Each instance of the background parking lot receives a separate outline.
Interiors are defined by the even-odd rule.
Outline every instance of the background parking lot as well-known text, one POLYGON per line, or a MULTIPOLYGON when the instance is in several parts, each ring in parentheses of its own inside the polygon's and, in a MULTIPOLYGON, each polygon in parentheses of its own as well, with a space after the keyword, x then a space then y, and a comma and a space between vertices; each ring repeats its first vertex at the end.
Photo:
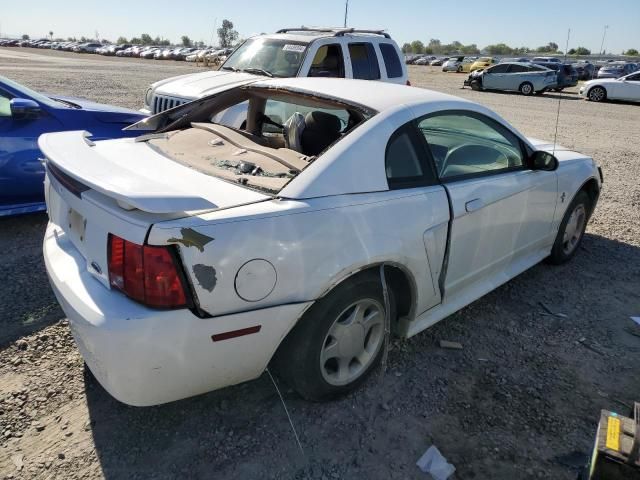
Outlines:
MULTIPOLYGON (((575 479, 577 468, 590 453, 601 408, 627 414, 639 392, 640 330, 628 317, 640 315, 640 106, 621 103, 595 104, 578 99, 575 89, 538 96, 460 90, 465 75, 441 72, 439 67, 409 66, 411 84, 460 96, 488 105, 526 135, 553 141, 560 98, 558 143, 591 156, 602 166, 605 181, 602 196, 578 255, 568 264, 558 267, 541 264, 409 341, 393 341, 386 375, 373 377, 362 389, 338 401, 321 405, 303 401, 283 385, 283 394, 305 453, 300 452, 273 384, 266 374, 255 381, 164 406, 140 409, 117 403, 86 372, 47 280, 40 251, 47 215, 33 215, 0 220, 0 478, 315 478, 425 478, 414 463, 432 443, 457 467, 457 479, 511 479, 516 478, 575 479), (463 350, 440 349, 439 339, 461 342, 463 350)), ((0 48, 0 73, 35 90, 77 96, 130 108, 139 108, 149 83, 172 76, 204 70, 185 63, 81 55, 59 51, 0 48)))

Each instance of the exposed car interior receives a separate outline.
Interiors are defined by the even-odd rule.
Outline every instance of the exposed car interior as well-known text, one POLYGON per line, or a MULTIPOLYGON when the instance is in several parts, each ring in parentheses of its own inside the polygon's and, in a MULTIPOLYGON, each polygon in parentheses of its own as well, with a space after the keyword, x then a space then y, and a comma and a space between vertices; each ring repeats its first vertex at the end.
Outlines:
POLYGON ((318 156, 373 114, 350 105, 301 94, 253 87, 237 89, 185 106, 188 113, 180 115, 180 109, 176 109, 163 119, 166 126, 157 129, 155 133, 138 137, 137 141, 147 142, 150 147, 175 161, 207 174, 265 191, 276 193, 318 156), (247 116, 240 129, 217 123, 213 121, 220 112, 247 101, 247 116))

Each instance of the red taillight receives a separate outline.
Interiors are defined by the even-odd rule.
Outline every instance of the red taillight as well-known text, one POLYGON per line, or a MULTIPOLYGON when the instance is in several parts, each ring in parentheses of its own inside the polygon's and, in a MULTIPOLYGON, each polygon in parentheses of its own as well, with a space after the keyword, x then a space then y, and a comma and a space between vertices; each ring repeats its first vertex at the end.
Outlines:
POLYGON ((187 306, 185 290, 175 259, 169 247, 163 246, 137 245, 110 233, 108 242, 109 264, 109 278, 111 286, 121 291, 129 297, 148 306, 159 308, 178 308, 187 306))

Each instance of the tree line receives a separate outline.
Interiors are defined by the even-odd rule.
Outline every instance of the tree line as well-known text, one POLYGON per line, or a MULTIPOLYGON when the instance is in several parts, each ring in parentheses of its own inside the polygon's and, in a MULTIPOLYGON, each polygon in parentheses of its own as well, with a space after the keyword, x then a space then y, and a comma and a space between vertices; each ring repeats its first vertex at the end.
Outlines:
MULTIPOLYGON (((139 36, 135 36, 129 39, 125 36, 121 36, 117 38, 116 44, 154 45, 155 46, 168 46, 172 44, 170 40, 157 36, 153 38, 148 33, 144 33, 139 36)), ((220 48, 228 48, 234 45, 238 40, 239 36, 238 32, 234 29, 234 24, 229 20, 225 19, 217 30, 218 39, 220 48)), ((96 38, 89 38, 83 36, 79 37, 55 38, 55 41, 61 42, 65 41, 74 42, 98 42, 104 44, 111 44, 112 42, 104 38, 100 40, 96 38)), ((182 35, 180 44, 186 47, 205 47, 204 41, 193 41, 188 35, 182 35)), ((24 33, 21 38, 24 40, 29 40, 30 36, 24 33)), ((49 32, 52 41, 53 39, 53 32, 49 32)))
MULTIPOLYGON (((454 41, 445 45, 438 39, 430 39, 426 46, 422 41, 418 40, 403 44, 402 49, 403 53, 408 54, 419 54, 442 55, 456 53, 468 55, 475 54, 480 54, 481 50, 474 44, 465 45, 458 41, 454 41)), ((563 54, 558 45, 554 41, 547 44, 536 48, 522 47, 512 47, 504 43, 493 44, 485 47, 483 51, 491 55, 523 55, 529 53, 563 54)), ((567 51, 567 55, 591 55, 591 50, 581 46, 567 51)), ((632 48, 622 52, 623 55, 634 56, 639 56, 638 50, 632 48)))

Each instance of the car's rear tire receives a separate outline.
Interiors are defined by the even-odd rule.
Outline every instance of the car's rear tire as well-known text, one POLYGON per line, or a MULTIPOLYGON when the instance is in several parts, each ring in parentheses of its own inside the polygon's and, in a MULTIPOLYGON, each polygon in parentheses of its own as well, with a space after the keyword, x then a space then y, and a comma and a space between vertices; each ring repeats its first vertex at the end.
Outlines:
POLYGON ((523 82, 519 87, 519 92, 526 96, 533 95, 534 91, 533 85, 529 82, 523 82))
POLYGON ((606 100, 607 96, 607 92, 606 91, 603 87, 599 86, 595 86, 588 91, 587 98, 591 101, 596 102, 600 102, 606 100))
POLYGON ((567 209, 561 223, 550 255, 548 261, 554 264, 561 264, 570 260, 576 253, 582 241, 591 210, 591 201, 588 195, 585 191, 580 191, 575 197, 567 209))
MULTIPOLYGON (((273 361, 277 373, 304 398, 314 401, 328 400, 347 393, 355 389, 369 376, 381 359, 384 352, 387 316, 381 282, 376 270, 374 274, 361 274, 344 282, 311 306, 284 340, 273 361)), ((395 313, 395 302, 389 289, 390 319, 395 313)))
POLYGON ((463 72, 463 68, 461 64, 459 67, 458 65, 457 72, 457 73, 461 73, 463 72))

